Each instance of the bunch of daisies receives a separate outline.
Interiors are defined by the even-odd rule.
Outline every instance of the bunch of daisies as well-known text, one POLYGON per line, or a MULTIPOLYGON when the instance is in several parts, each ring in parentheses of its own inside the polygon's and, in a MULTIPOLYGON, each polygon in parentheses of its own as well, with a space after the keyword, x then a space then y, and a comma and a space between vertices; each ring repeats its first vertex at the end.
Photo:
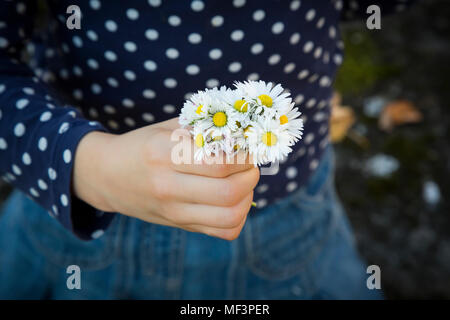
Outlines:
POLYGON ((200 161, 205 158, 223 152, 229 157, 242 150, 251 155, 255 165, 260 165, 284 159, 292 151, 291 146, 302 137, 303 121, 299 118, 301 114, 293 103, 289 93, 286 93, 280 84, 275 85, 261 81, 234 82, 235 89, 230 89, 223 86, 219 88, 207 89, 195 93, 184 103, 178 122, 184 127, 190 128, 196 147, 194 159, 200 161))

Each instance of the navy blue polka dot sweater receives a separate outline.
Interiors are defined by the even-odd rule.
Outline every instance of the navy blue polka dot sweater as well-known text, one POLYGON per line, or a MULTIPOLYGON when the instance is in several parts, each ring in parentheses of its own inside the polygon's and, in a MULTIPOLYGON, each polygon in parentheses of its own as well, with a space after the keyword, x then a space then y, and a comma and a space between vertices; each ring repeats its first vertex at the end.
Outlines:
MULTIPOLYGON (((329 104, 334 76, 343 59, 343 44, 340 39, 338 24, 343 11, 365 13, 368 4, 379 1, 306 0, 282 1, 238 0, 204 1, 133 0, 125 1, 85 0, 75 1, 81 10, 81 29, 70 29, 65 25, 69 15, 65 10, 75 2, 71 0, 23 1, 0 1, 0 172, 5 180, 26 193, 66 227, 83 240, 100 237, 115 213, 100 212, 71 195, 71 178, 76 147, 83 136, 94 130, 121 133, 177 116, 183 102, 192 92, 221 85, 231 86, 235 80, 258 79, 280 83, 289 91, 302 112, 305 123, 304 136, 276 175, 263 175, 256 189, 255 200, 261 209, 302 186, 318 165, 322 153, 328 143, 329 104)), ((396 1, 389 1, 392 7, 396 1)))

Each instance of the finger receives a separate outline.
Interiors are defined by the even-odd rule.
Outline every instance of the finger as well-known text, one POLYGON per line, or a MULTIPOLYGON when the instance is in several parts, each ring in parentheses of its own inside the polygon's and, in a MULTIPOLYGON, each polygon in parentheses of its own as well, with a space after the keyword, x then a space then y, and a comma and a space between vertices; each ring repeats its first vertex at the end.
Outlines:
POLYGON ((220 238, 226 240, 230 240, 228 241, 234 240, 239 236, 246 221, 247 214, 237 227, 226 229, 228 228, 217 228, 205 226, 197 225, 191 225, 183 226, 182 228, 188 231, 194 232, 201 233, 214 237, 220 238))
POLYGON ((250 209, 253 196, 253 192, 249 192, 237 205, 230 207, 219 207, 199 204, 181 203, 174 203, 167 207, 165 217, 170 221, 180 226, 197 225, 212 228, 234 228, 240 225, 248 213, 250 209))
POLYGON ((259 179, 259 169, 252 167, 251 169, 237 173, 225 178, 213 178, 180 173, 175 173, 167 178, 172 180, 167 183, 158 185, 162 185, 177 186, 174 188, 169 188, 165 190, 156 190, 156 194, 160 193, 161 198, 170 199, 175 199, 180 202, 218 206, 233 206, 239 202, 250 192, 256 187, 259 179))
POLYGON ((193 159, 191 163, 180 163, 178 164, 171 162, 173 169, 179 172, 203 176, 220 178, 227 177, 236 173, 244 171, 254 167, 251 159, 246 152, 241 151, 231 157, 227 157, 223 152, 216 156, 212 156, 199 162, 195 162, 193 159))

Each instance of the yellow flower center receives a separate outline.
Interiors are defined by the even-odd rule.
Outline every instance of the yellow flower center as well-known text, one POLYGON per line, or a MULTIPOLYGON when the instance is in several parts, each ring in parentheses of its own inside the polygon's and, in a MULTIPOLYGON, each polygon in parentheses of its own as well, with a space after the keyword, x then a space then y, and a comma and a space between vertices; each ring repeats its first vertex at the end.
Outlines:
POLYGON ((234 104, 234 108, 238 111, 244 113, 248 111, 248 103, 244 100, 237 100, 234 104))
POLYGON ((195 139, 195 144, 200 148, 204 146, 204 139, 202 135, 203 134, 197 134, 196 138, 195 139))
POLYGON ((282 125, 288 123, 288 117, 286 115, 282 115, 280 118, 280 124, 282 125))
POLYGON ((277 142, 277 136, 271 132, 266 132, 262 137, 262 142, 268 146, 274 146, 277 142))
POLYGON ((214 114, 213 118, 213 122, 216 127, 222 127, 226 125, 227 121, 227 115, 223 112, 218 112, 214 114))
POLYGON ((203 105, 199 105, 196 110, 195 112, 199 115, 203 112, 202 111, 203 105))
POLYGON ((244 129, 244 137, 247 138, 249 137, 245 134, 251 129, 252 126, 250 125, 248 126, 244 129))
POLYGON ((269 95, 263 94, 258 97, 261 101, 262 104, 267 107, 272 107, 273 103, 273 102, 272 98, 269 95))

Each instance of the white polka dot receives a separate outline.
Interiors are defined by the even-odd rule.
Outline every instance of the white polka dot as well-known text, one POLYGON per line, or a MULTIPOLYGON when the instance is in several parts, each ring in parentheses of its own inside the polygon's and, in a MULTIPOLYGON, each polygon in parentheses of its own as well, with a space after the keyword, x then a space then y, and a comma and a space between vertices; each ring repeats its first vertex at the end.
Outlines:
POLYGON ((294 45, 298 43, 301 37, 302 36, 298 33, 293 33, 295 34, 292 34, 289 41, 290 41, 290 44, 294 45))
POLYGON ((129 117, 126 117, 124 120, 124 121, 127 126, 134 127, 135 125, 136 124, 134 119, 129 117))
POLYGON ((91 91, 95 94, 100 94, 102 92, 102 88, 99 84, 95 83, 91 85, 91 91))
POLYGON ((267 184, 263 184, 261 185, 256 188, 256 192, 258 193, 262 193, 266 192, 269 188, 269 185, 267 184))
POLYGON ((39 194, 37 190, 33 188, 30 188, 29 191, 31 195, 35 197, 39 197, 39 194))
POLYGON ((12 168, 13 173, 17 175, 18 176, 22 174, 22 170, 16 165, 14 164, 13 163, 12 168))
POLYGON ((143 96, 148 99, 152 99, 156 97, 156 95, 155 91, 154 91, 150 89, 145 89, 143 92, 143 96))
POLYGON ((200 72, 200 68, 196 65, 188 65, 186 68, 186 72, 191 75, 195 75, 199 73, 200 72))
POLYGON ((149 5, 154 6, 152 7, 157 7, 161 5, 161 0, 148 0, 149 5))
POLYGON ((249 80, 254 81, 259 80, 259 74, 257 73, 252 73, 248 75, 247 78, 249 80))
POLYGON ((100 229, 95 231, 91 234, 91 238, 93 239, 97 239, 104 235, 104 231, 100 229))
POLYGON ((233 6, 236 6, 234 7, 239 8, 245 5, 246 1, 247 0, 233 0, 233 6))
POLYGON ((26 130, 26 128, 24 124, 23 123, 19 123, 15 125, 14 129, 14 133, 16 137, 20 137, 23 136, 26 130))
POLYGON ((113 120, 109 120, 107 123, 110 128, 116 130, 119 128, 119 124, 115 121, 113 120))
POLYGON ((307 41, 309 42, 306 42, 303 48, 303 50, 306 54, 307 53, 311 52, 314 46, 314 45, 311 41, 307 41))
POLYGON ((307 109, 308 108, 312 108, 316 103, 316 99, 312 98, 308 100, 306 104, 307 109))
POLYGON ((127 108, 133 108, 135 105, 134 101, 128 98, 126 98, 122 100, 122 105, 127 108))
POLYGON ((209 57, 214 60, 216 60, 220 58, 221 58, 222 54, 222 51, 220 49, 216 48, 214 49, 212 49, 209 53, 209 57))
POLYGON ((109 50, 105 51, 104 55, 106 59, 113 62, 117 60, 117 55, 112 51, 109 50))
POLYGON ((96 33, 92 30, 88 30, 86 33, 87 37, 91 40, 93 41, 97 41, 98 40, 98 36, 97 33, 96 33))
POLYGON ((314 139, 314 134, 312 133, 308 133, 305 138, 304 140, 305 144, 310 144, 314 139))
POLYGON ((297 168, 292 166, 286 169, 286 175, 288 179, 292 179, 296 177, 298 172, 297 168))
POLYGON ((69 128, 69 124, 68 122, 64 122, 64 124, 63 122, 59 128, 58 133, 61 134, 65 133, 69 128))
POLYGON ((91 0, 90 3, 90 7, 94 10, 96 10, 100 9, 101 5, 100 1, 98 0, 91 0))
POLYGON ((46 150, 48 143, 46 138, 45 137, 41 137, 38 142, 38 146, 39 150, 44 151, 46 150))
POLYGON ((75 75, 80 77, 81 75, 82 77, 83 72, 81 68, 78 66, 74 66, 73 68, 73 72, 75 75))
POLYGON ((336 36, 336 28, 334 26, 330 26, 329 29, 329 33, 328 33, 330 38, 335 38, 336 36))
POLYGON ((171 78, 167 78, 165 79, 164 80, 164 86, 168 88, 175 88, 177 85, 177 81, 175 79, 171 78))
POLYGON ((22 156, 22 162, 26 165, 30 165, 32 163, 31 156, 30 157, 29 153, 25 152, 22 156))
POLYGON ((262 199, 257 200, 256 202, 257 208, 262 208, 266 206, 268 202, 267 199, 262 198, 262 199))
POLYGON ((6 87, 5 85, 1 84, 0 87, 0 94, 1 94, 5 91, 6 87))
POLYGON ((196 0, 191 3, 191 9, 196 12, 202 11, 204 9, 204 5, 203 1, 197 0, 196 0))
POLYGON ((38 187, 42 190, 46 190, 48 189, 48 185, 47 184, 44 180, 40 179, 36 182, 38 183, 38 187))
POLYGON ((153 41, 158 39, 159 35, 158 31, 154 29, 147 29, 145 33, 146 38, 149 40, 153 41))
POLYGON ((305 18, 308 22, 309 21, 313 20, 316 14, 315 10, 313 9, 309 9, 311 10, 308 10, 305 16, 305 18))
POLYGON ((6 150, 8 146, 6 140, 4 138, 0 138, 0 150, 6 150))
POLYGON ((74 36, 72 39, 72 41, 75 47, 80 48, 83 46, 83 42, 81 38, 78 36, 74 36))
POLYGON ((306 78, 309 74, 309 71, 305 69, 301 71, 300 71, 297 77, 301 80, 306 78))
POLYGON ((173 48, 168 48, 166 51, 166 56, 170 59, 175 59, 179 57, 179 51, 177 49, 173 48))
POLYGON ((157 69, 157 65, 154 61, 150 60, 148 60, 144 62, 144 68, 149 71, 155 71, 157 69))
POLYGON ((83 99, 83 92, 79 89, 75 89, 73 92, 73 96, 76 100, 80 100, 83 99))
POLYGON ((23 109, 29 104, 29 100, 27 99, 19 99, 16 103, 17 110, 18 109, 23 109))
POLYGON ((206 82, 206 86, 209 88, 213 88, 219 86, 220 83, 219 80, 212 78, 213 79, 208 79, 206 82))
POLYGON ((98 69, 99 65, 97 61, 94 59, 91 58, 87 60, 87 64, 90 68, 94 69, 98 69))
POLYGON ((325 22, 325 18, 323 17, 321 17, 318 21, 316 25, 317 28, 320 29, 324 26, 325 22))
POLYGON ((253 14, 253 19, 258 22, 263 20, 265 18, 265 14, 264 10, 260 9, 258 10, 256 10, 253 14))
POLYGON ((312 83, 316 81, 319 77, 319 76, 318 74, 314 74, 307 80, 311 83, 312 83))
POLYGON ((256 43, 252 45, 250 50, 252 54, 258 54, 262 52, 264 48, 263 44, 259 43, 256 43))
POLYGON ((180 17, 179 17, 175 15, 171 15, 170 17, 169 15, 168 22, 170 25, 175 27, 180 25, 181 24, 181 20, 180 17))
POLYGON ((53 213, 57 216, 58 214, 58 209, 56 205, 53 205, 52 208, 53 213))
POLYGON ((222 16, 218 15, 214 16, 211 20, 211 23, 213 27, 220 27, 224 22, 224 18, 222 16))
POLYGON ((148 122, 152 122, 156 119, 155 118, 151 113, 145 113, 141 115, 143 116, 142 117, 144 121, 148 122))
POLYGON ((340 65, 342 62, 342 56, 340 54, 336 54, 333 56, 333 60, 335 64, 340 65))
POLYGON ((35 94, 35 90, 34 89, 29 87, 26 87, 22 89, 23 92, 28 95, 32 95, 35 94))
POLYGON ((172 105, 171 105, 167 104, 169 105, 164 105, 163 107, 163 111, 167 113, 172 113, 176 111, 176 108, 172 105))
POLYGON ((289 192, 291 192, 295 190, 296 188, 297 190, 297 186, 298 186, 296 182, 292 181, 293 182, 289 182, 286 186, 286 190, 289 192))
POLYGON ((298 94, 295 98, 294 102, 296 103, 294 104, 298 104, 297 105, 302 103, 304 99, 304 96, 302 94, 298 94))
POLYGON ((136 9, 132 8, 131 8, 126 11, 126 13, 127 17, 131 20, 135 20, 139 18, 139 13, 136 9))
POLYGON ((311 170, 315 170, 318 166, 319 163, 317 159, 313 159, 315 160, 312 160, 309 166, 311 170))
POLYGON ((124 47, 126 51, 131 52, 135 52, 137 50, 137 46, 134 42, 128 41, 124 43, 124 47))
POLYGON ((319 59, 322 53, 322 49, 321 47, 317 47, 314 52, 314 58, 319 59))
POLYGON ((52 168, 49 168, 48 171, 48 175, 51 181, 52 180, 56 180, 57 176, 57 175, 56 171, 52 168))
POLYGON ((66 164, 70 163, 72 158, 72 154, 70 150, 68 149, 66 149, 63 153, 63 159, 66 164))
POLYGON ((64 194, 63 193, 60 197, 60 201, 63 206, 66 207, 68 204, 68 197, 64 194))
POLYGON ((272 28, 272 32, 275 34, 279 34, 283 32, 284 28, 284 24, 281 22, 275 22, 277 23, 273 24, 272 28))
POLYGON ((191 33, 188 37, 188 41, 193 44, 197 44, 201 42, 202 38, 200 34, 196 33, 191 33))
POLYGON ((0 37, 0 48, 4 49, 8 47, 9 43, 8 40, 2 37, 0 37))
POLYGON ((236 30, 232 32, 230 36, 233 41, 241 41, 244 37, 244 32, 241 30, 236 30))
POLYGON ((110 114, 114 114, 116 113, 116 109, 113 106, 109 105, 105 105, 103 108, 105 112, 105 113, 110 114))
POLYGON ((229 72, 234 73, 235 73, 240 71, 242 67, 241 63, 237 62, 233 62, 229 64, 228 68, 229 72))
POLYGON ((290 63, 286 64, 283 71, 286 73, 290 73, 294 70, 296 66, 295 63, 290 63))
POLYGON ((125 70, 127 71, 124 71, 124 77, 128 80, 132 81, 136 80, 136 75, 133 71, 129 70, 125 70))
POLYGON ((278 54, 274 54, 272 55, 268 58, 268 62, 270 65, 274 65, 278 63, 279 63, 280 59, 281 61, 281 56, 278 54))
POLYGON ((107 82, 110 86, 115 88, 119 86, 119 85, 118 81, 114 78, 109 77, 108 79, 107 77, 107 82))
POLYGON ((329 86, 331 84, 331 80, 328 76, 324 76, 320 79, 319 84, 320 86, 325 87, 329 86))
POLYGON ((108 31, 113 32, 117 31, 118 28, 116 23, 115 22, 111 20, 107 20, 105 23, 105 27, 108 31))
POLYGON ((292 1, 290 5, 290 10, 295 11, 299 9, 301 4, 300 0, 294 0, 296 1, 292 1))

